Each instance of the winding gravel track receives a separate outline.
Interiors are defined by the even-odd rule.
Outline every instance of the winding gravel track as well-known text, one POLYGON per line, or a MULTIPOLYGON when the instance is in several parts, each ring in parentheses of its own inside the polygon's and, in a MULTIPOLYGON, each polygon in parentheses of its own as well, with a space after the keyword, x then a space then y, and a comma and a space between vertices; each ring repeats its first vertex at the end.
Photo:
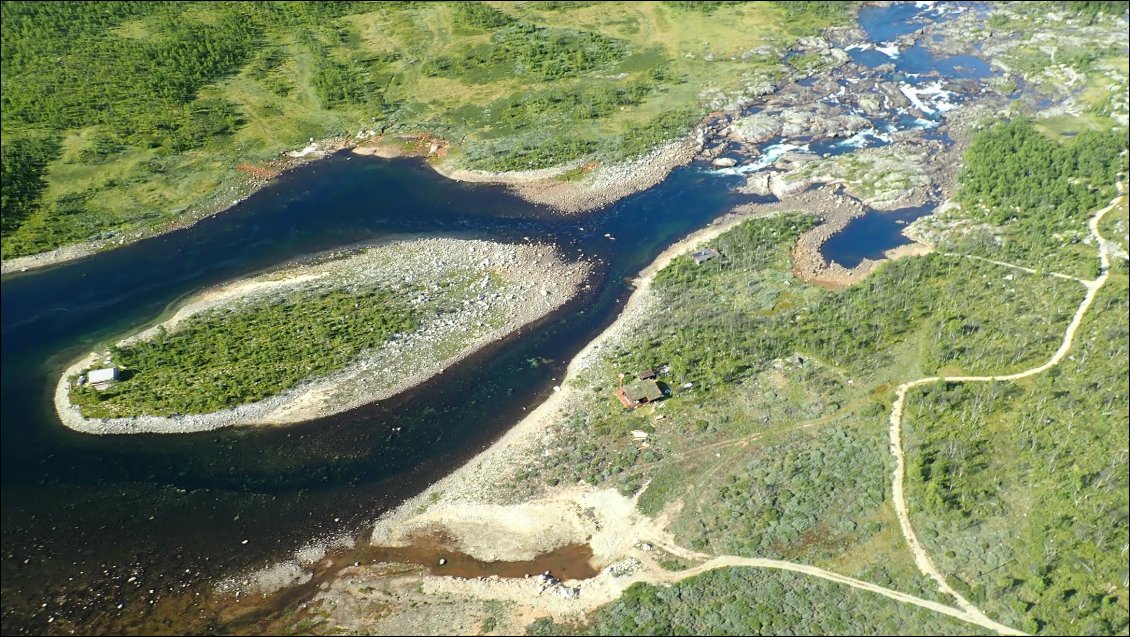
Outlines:
MULTIPOLYGON (((675 572, 665 572, 655 568, 646 579, 656 583, 674 583, 718 568, 739 567, 767 568, 795 572, 823 579, 881 595, 897 601, 918 606, 1007 635, 1023 635, 1024 633, 992 621, 986 617, 937 602, 924 599, 813 566, 777 560, 761 558, 750 558, 728 555, 713 557, 699 566, 675 572)), ((664 546, 664 550, 670 550, 670 546, 664 546)))
MULTIPOLYGON (((1110 255, 1114 246, 1099 234, 1098 225, 1103 216, 1115 206, 1124 195, 1120 195, 1107 206, 1094 214, 1089 223, 1091 233, 1098 245, 1101 273, 1097 279, 1088 281, 1056 273, 1051 275, 1078 281, 1086 287, 1087 292, 1066 330, 1061 345, 1048 361, 1037 367, 1011 374, 986 376, 938 376, 923 378, 901 384, 896 390, 896 397, 891 409, 889 434, 891 450, 896 460, 892 481, 892 496, 903 535, 921 572, 935 581, 940 591, 954 598, 957 604, 974 623, 1003 632, 1001 628, 1016 632, 994 622, 950 586, 918 539, 911 523, 904 489, 905 457, 901 443, 901 428, 906 395, 910 389, 934 382, 990 382, 1018 380, 1044 372, 1059 363, 1071 349, 1076 332, 1097 294, 1109 277, 1110 255)), ((1034 273, 1031 269, 1007 263, 983 259, 990 262, 1034 273)))

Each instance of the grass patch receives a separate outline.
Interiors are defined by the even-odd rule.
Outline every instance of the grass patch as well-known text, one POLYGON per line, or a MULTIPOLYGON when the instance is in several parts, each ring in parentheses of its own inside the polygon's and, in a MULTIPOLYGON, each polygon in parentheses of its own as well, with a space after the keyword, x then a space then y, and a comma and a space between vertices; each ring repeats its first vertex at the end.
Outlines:
POLYGON ((1126 197, 1122 197, 1113 209, 1106 214, 1099 224, 1099 231, 1104 238, 1117 244, 1125 251, 1130 250, 1130 200, 1126 197))
POLYGON ((886 469, 885 458, 886 441, 879 427, 857 428, 833 425, 809 431, 793 431, 760 441, 755 451, 729 461, 738 465, 729 469, 713 488, 698 498, 693 513, 685 516, 675 532, 693 548, 713 553, 787 559, 805 562, 842 552, 845 546, 865 541, 881 527, 866 520, 884 501, 886 469))
POLYGON ((87 417, 118 417, 142 414, 164 416, 210 412, 252 402, 283 392, 308 378, 322 376, 345 367, 360 353, 382 345, 392 334, 410 331, 417 325, 413 313, 388 290, 370 289, 353 291, 338 290, 298 292, 282 298, 256 301, 234 309, 208 311, 189 320, 185 326, 170 334, 159 328, 155 338, 112 349, 113 362, 122 369, 124 378, 103 392, 89 386, 73 387, 71 397, 87 417))
POLYGON ((713 106, 703 91, 732 102, 751 86, 778 80, 790 72, 780 59, 796 39, 846 19, 843 15, 796 10, 793 4, 754 3, 719 6, 712 14, 653 3, 531 3, 503 6, 484 3, 232 3, 220 5, 187 2, 128 4, 5 3, 2 25, 5 52, 2 127, 5 147, 3 257, 7 259, 90 239, 160 230, 225 204, 250 186, 237 166, 267 162, 317 139, 374 129, 395 133, 426 133, 458 144, 450 157, 476 169, 507 170, 555 166, 581 159, 611 161, 636 156, 682 135, 713 106), (61 150, 30 148, 46 138, 63 140, 61 150))

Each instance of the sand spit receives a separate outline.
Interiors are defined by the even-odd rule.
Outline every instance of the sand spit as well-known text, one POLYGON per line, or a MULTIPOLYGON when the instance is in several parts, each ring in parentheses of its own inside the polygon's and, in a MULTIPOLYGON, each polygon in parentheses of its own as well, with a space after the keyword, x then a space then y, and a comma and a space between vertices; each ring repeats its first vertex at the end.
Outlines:
POLYGON ((681 139, 661 146, 640 157, 612 163, 574 161, 554 167, 524 171, 493 172, 458 168, 447 159, 448 144, 444 140, 423 135, 380 138, 352 149, 355 154, 388 158, 411 156, 425 157, 436 172, 448 178, 458 181, 504 185, 529 202, 550 207, 562 213, 582 213, 609 205, 627 196, 659 184, 677 167, 689 163, 703 147, 705 130, 700 126, 681 139))

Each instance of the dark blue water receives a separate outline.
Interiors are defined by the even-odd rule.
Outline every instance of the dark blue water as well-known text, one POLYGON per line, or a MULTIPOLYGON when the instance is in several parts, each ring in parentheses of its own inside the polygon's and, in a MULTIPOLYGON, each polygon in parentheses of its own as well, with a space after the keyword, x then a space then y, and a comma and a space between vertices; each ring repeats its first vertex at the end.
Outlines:
POLYGON ((821 253, 829 262, 833 261, 848 268, 856 267, 864 258, 877 260, 882 259, 885 251, 898 246, 907 244, 911 241, 900 233, 907 224, 933 211, 934 204, 924 206, 912 207, 886 212, 874 211, 852 220, 844 230, 828 239, 821 247, 821 253))
POLYGON ((895 61, 896 71, 906 74, 905 81, 913 85, 935 80, 939 78, 952 79, 982 79, 990 77, 993 73, 988 63, 981 59, 970 55, 936 56, 920 44, 902 50, 895 61))
MULTIPOLYGON (((853 49, 848 52, 856 62, 868 68, 873 68, 888 64, 894 64, 893 78, 914 86, 942 79, 961 80, 977 80, 989 77, 993 74, 990 65, 985 60, 970 55, 936 56, 919 42, 912 46, 902 49, 895 58, 874 49, 853 49)), ((912 33, 938 18, 935 11, 931 11, 912 3, 897 3, 885 7, 869 5, 861 8, 859 12, 859 23, 874 44, 880 46, 890 43, 897 37, 912 33)), ((984 7, 975 4, 966 10, 983 11, 984 7)))
POLYGON ((413 160, 386 161, 341 155, 289 175, 228 212, 188 229, 56 268, 3 279, 1 388, 4 629, 36 632, 53 615, 60 630, 72 624, 88 630, 132 625, 116 618, 118 602, 139 618, 150 614, 145 597, 125 582, 140 573, 146 587, 167 591, 194 588, 211 578, 283 556, 317 534, 356 529, 482 449, 546 396, 570 357, 611 320, 629 292, 623 280, 634 275, 665 246, 746 199, 729 192, 728 179, 687 168, 677 170, 660 186, 590 215, 569 219, 529 205, 499 188, 453 183, 413 160), (98 344, 154 321, 180 299, 205 287, 272 267, 301 255, 396 233, 452 234, 515 241, 528 237, 556 242, 566 254, 581 254, 597 263, 590 292, 508 342, 490 348, 412 392, 348 413, 283 429, 248 428, 189 435, 85 436, 57 424, 49 396, 64 364, 98 344))
POLYGON ((900 50, 897 56, 892 58, 885 53, 872 49, 853 49, 848 52, 853 60, 859 64, 868 68, 874 68, 888 64, 894 64, 894 78, 912 85, 917 85, 943 79, 984 79, 994 74, 988 63, 981 59, 971 55, 936 56, 920 43, 900 50))

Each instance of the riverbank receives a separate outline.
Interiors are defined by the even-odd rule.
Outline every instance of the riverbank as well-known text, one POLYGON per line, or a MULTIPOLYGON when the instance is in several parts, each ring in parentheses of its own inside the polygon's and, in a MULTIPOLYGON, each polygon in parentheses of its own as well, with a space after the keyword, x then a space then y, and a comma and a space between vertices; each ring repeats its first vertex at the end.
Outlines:
POLYGON ((166 322, 118 342, 119 346, 154 337, 161 328, 173 334, 186 320, 213 310, 231 309, 255 301, 280 298, 300 291, 346 289, 352 286, 372 285, 407 290, 408 301, 422 316, 418 329, 396 336, 374 351, 364 352, 344 369, 322 378, 311 379, 270 398, 211 413, 173 416, 138 416, 118 418, 86 418, 69 397, 74 377, 93 365, 105 363, 109 353, 96 351, 67 368, 56 385, 55 406, 64 426, 87 433, 186 433, 242 425, 280 425, 300 422, 337 413, 392 396, 418 384, 484 347, 543 317, 563 305, 579 291, 590 269, 586 262, 566 263, 552 246, 533 244, 510 244, 447 238, 401 240, 375 246, 355 247, 312 257, 303 263, 212 289, 192 298, 166 322))
POLYGON ((575 166, 569 165, 545 171, 491 173, 450 168, 442 163, 432 165, 440 174, 459 181, 500 184, 508 187, 519 196, 531 203, 548 206, 562 213, 573 214, 583 213, 610 205, 623 198, 651 187, 661 182, 677 167, 691 162, 703 146, 703 132, 700 126, 680 140, 662 145, 641 157, 614 163, 592 163, 575 166))
POLYGON ((491 184, 505 186, 518 196, 533 204, 547 206, 564 214, 579 214, 603 207, 662 182, 675 168, 690 163, 701 150, 704 143, 704 128, 700 124, 682 138, 662 145, 640 157, 611 163, 577 161, 539 170, 495 172, 459 168, 448 156, 450 146, 446 141, 425 135, 382 137, 350 149, 354 154, 387 158, 411 156, 424 158, 439 175, 461 182, 491 184))
POLYGON ((127 246, 134 243, 191 227, 204 220, 228 211, 250 196, 275 182, 278 176, 321 159, 364 140, 364 133, 359 133, 358 137, 338 136, 314 142, 302 149, 281 153, 278 157, 262 166, 244 164, 237 168, 240 177, 218 188, 214 194, 179 218, 159 228, 147 228, 139 231, 124 233, 115 232, 106 237, 72 244, 35 254, 0 261, 0 276, 54 266, 88 257, 105 251, 127 246))
MULTIPOLYGON (((516 499, 508 486, 536 459, 552 450, 560 420, 591 393, 576 380, 646 326, 658 310, 652 284, 657 273, 679 258, 750 219, 805 207, 797 201, 744 206, 666 249, 633 280, 635 289, 618 318, 571 359, 565 376, 553 394, 489 448, 421 493, 379 518, 370 537, 373 546, 406 547, 425 535, 447 538, 447 548, 486 562, 530 560, 564 546, 583 544, 593 549, 588 565, 600 572, 590 579, 557 581, 532 574, 526 578, 472 577, 443 577, 418 567, 402 568, 386 563, 356 563, 340 570, 304 608, 327 629, 378 633, 469 632, 489 617, 499 631, 520 633, 534 620, 551 614, 557 622, 579 619, 596 608, 619 597, 628 586, 639 581, 663 581, 666 572, 657 562, 673 558, 693 565, 702 557, 675 544, 665 527, 676 511, 666 511, 653 519, 639 512, 634 498, 625 497, 613 489, 594 489, 586 485, 560 485, 530 500, 516 499), (377 604, 385 610, 375 619, 372 611, 377 604), (433 603, 437 595, 445 600, 441 607, 433 603)), ((280 585, 309 579, 311 565, 296 554, 295 560, 226 581, 224 592, 265 593, 264 580, 280 585)), ((814 192, 803 200, 809 205, 819 205, 814 192)))
MULTIPOLYGON (((562 487, 531 502, 508 502, 505 486, 552 441, 554 425, 572 402, 585 399, 584 390, 571 382, 653 316, 655 296, 650 286, 656 274, 676 258, 752 217, 748 212, 728 215, 666 249, 633 280, 634 290, 619 317, 572 358, 558 390, 490 447, 450 474, 378 519, 370 540, 375 546, 408 546, 424 533, 450 539, 450 548, 483 561, 531 559, 565 545, 584 544, 593 548, 589 564, 601 573, 583 581, 550 582, 541 578, 456 578, 430 575, 421 567, 397 568, 386 563, 358 564, 340 569, 307 606, 325 615, 321 622, 363 632, 394 633, 420 631, 423 626, 446 632, 472 630, 459 622, 478 612, 468 607, 500 601, 515 608, 499 625, 503 631, 520 631, 531 621, 551 610, 555 617, 579 616, 619 596, 624 588, 661 570, 651 562, 643 545, 672 544, 663 528, 666 516, 654 520, 638 512, 634 500, 612 490, 575 486, 562 487), (393 604, 390 612, 375 622, 362 609, 379 600, 393 604), (452 602, 439 611, 432 603, 416 609, 410 602, 439 595, 452 602), (570 592, 581 587, 583 595, 570 592)), ((268 595, 281 588, 310 580, 321 565, 306 558, 308 549, 295 554, 294 559, 220 582, 219 591, 242 600, 244 604, 254 603, 254 595, 268 595)), ((779 206, 769 206, 761 214, 771 214, 779 206)))
POLYGON ((392 139, 378 138, 372 141, 365 130, 353 137, 337 137, 313 142, 304 148, 283 153, 265 168, 245 171, 246 179, 219 192, 206 204, 159 230, 151 229, 73 244, 31 255, 0 261, 0 276, 58 265, 190 227, 203 220, 228 211, 250 196, 273 183, 279 175, 324 158, 341 150, 347 150, 357 155, 385 158, 418 157, 425 159, 437 173, 457 181, 494 184, 508 187, 517 195, 534 204, 547 206, 560 212, 578 214, 603 207, 660 183, 677 167, 689 163, 702 148, 703 134, 701 127, 697 128, 683 138, 663 145, 639 158, 607 164, 569 164, 542 170, 501 172, 497 173, 460 169, 444 161, 449 145, 443 140, 425 135, 403 135, 392 139))

